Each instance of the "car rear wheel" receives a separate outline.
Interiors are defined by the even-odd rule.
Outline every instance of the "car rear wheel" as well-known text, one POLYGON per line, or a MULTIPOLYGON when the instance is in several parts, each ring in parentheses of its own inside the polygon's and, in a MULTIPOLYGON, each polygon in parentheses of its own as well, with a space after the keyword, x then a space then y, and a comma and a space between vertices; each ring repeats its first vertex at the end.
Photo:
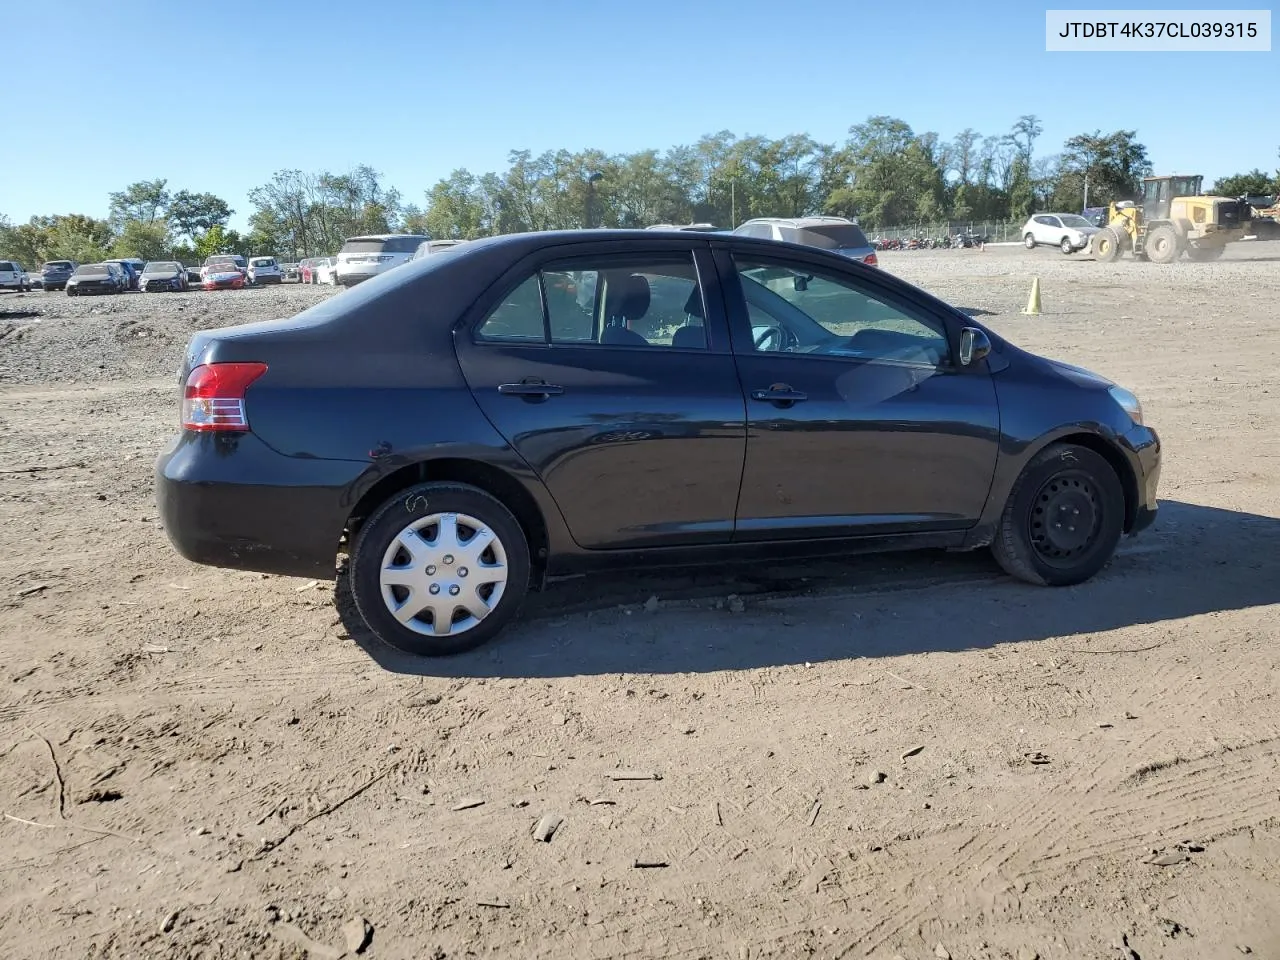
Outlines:
POLYGON ((1002 515, 992 549, 998 563, 1008 574, 1030 583, 1049 586, 1065 586, 1085 582, 1101 570, 1112 557, 1123 531, 1125 503, 1120 480, 1112 466, 1100 455, 1089 448, 1067 444, 1053 444, 1034 457, 1017 480, 1002 515))
POLYGON ((1028 231, 1024 238, 1024 244, 1027 249, 1034 249, 1036 245, 1036 241, 1034 235, 1028 231))
POLYGON ((422 656, 439 656, 460 653, 489 641, 516 617, 529 587, 530 555, 526 537, 518 521, 502 503, 477 487, 454 483, 423 483, 396 494, 370 517, 356 538, 350 569, 352 596, 364 621, 381 641, 402 652, 422 656))

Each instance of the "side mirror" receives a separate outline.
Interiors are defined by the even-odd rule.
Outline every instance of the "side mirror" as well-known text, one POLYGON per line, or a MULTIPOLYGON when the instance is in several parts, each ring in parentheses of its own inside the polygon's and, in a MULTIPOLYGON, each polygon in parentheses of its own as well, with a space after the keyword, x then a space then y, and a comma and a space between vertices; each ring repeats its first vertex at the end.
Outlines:
POLYGON ((802 292, 806 291, 808 287, 809 276, 798 275, 794 277, 793 283, 795 291, 802 292))
POLYGON ((985 358, 991 352, 991 343, 986 333, 979 328, 971 327, 966 327, 961 331, 960 344, 960 362, 962 366, 969 366, 985 358))

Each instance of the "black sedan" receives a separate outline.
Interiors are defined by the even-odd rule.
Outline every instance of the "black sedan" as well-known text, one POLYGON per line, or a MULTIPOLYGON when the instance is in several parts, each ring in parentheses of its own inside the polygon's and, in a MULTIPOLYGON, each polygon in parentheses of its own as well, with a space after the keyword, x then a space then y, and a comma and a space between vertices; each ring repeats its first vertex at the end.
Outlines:
POLYGON ((65 284, 66 296, 73 296, 124 293, 128 288, 128 279, 123 269, 114 261, 100 263, 79 265, 65 284))
POLYGON ((174 261, 149 261, 141 271, 138 288, 142 293, 163 291, 176 292, 186 291, 189 287, 187 270, 181 263, 174 261))
POLYGON ((190 342, 182 370, 183 426, 156 463, 157 497, 165 529, 181 555, 203 564, 300 576, 332 576, 338 553, 348 551, 351 591, 362 616, 383 642, 419 655, 449 654, 497 635, 548 575, 638 563, 708 561, 738 555, 925 547, 970 550, 989 546, 1006 572, 1037 585, 1075 585, 1101 571, 1123 535, 1140 532, 1154 520, 1161 447, 1132 394, 1093 373, 1027 353, 938 299, 891 275, 815 248, 745 237, 656 231, 527 233, 483 240, 387 272, 290 318, 200 332, 190 342))

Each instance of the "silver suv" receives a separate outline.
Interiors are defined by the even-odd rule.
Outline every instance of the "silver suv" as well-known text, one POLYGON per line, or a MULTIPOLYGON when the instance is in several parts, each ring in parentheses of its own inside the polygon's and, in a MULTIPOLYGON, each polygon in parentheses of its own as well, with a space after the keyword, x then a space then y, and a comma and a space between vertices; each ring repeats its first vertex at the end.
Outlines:
POLYGON ((859 226, 851 220, 841 217, 816 216, 796 218, 756 218, 745 222, 734 230, 733 234, 795 243, 825 249, 849 258, 858 260, 870 266, 878 266, 878 259, 874 249, 859 226))

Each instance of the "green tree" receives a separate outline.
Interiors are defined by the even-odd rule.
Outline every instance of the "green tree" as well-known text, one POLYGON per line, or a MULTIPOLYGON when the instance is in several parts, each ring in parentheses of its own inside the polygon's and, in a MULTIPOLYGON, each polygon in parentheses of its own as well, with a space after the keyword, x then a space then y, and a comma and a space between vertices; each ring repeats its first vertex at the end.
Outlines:
POLYGON ((1257 168, 1247 173, 1240 173, 1218 179, 1210 191, 1217 196, 1236 197, 1248 195, 1271 195, 1275 190, 1278 181, 1257 168))
POLYGON ((154 260, 163 259, 169 256, 172 245, 167 223, 163 221, 147 222, 139 220, 129 220, 124 223, 123 227, 111 246, 111 252, 117 257, 136 257, 146 260, 154 260))
POLYGON ((1141 179, 1153 171, 1145 147, 1136 138, 1136 130, 1118 130, 1105 135, 1098 131, 1074 136, 1065 142, 1050 202, 1056 209, 1077 210, 1084 206, 1086 182, 1089 206, 1102 206, 1115 200, 1136 198, 1141 190, 1141 179))
POLYGON ((194 243, 200 235, 216 226, 225 227, 234 211, 224 200, 210 193, 194 193, 184 189, 173 195, 167 206, 168 220, 174 232, 194 243))
POLYGON ((237 253, 244 254, 244 241, 236 231, 224 228, 220 226, 214 226, 203 234, 195 243, 194 247, 197 258, 202 261, 211 255, 237 253))
POLYGON ((123 190, 109 194, 110 204, 109 221, 119 229, 126 221, 135 220, 151 224, 162 218, 172 198, 166 188, 167 180, 162 179, 133 182, 123 190))

